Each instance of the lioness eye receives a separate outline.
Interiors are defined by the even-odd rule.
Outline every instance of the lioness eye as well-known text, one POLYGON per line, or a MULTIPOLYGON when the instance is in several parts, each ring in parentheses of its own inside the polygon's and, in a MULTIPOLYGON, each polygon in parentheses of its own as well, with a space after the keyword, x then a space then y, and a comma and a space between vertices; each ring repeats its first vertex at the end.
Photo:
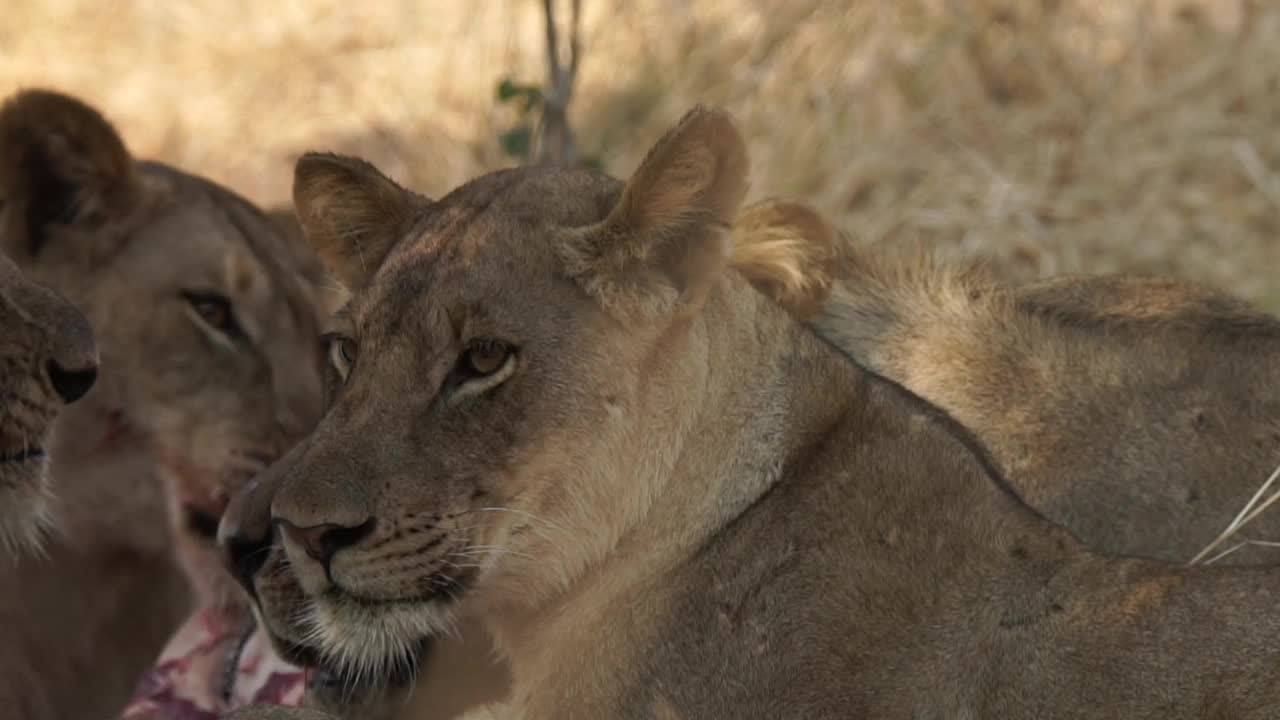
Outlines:
POLYGON ((466 349, 463 359, 465 368, 470 374, 481 377, 490 375, 502 369, 510 354, 510 349, 507 344, 497 340, 487 339, 480 339, 472 342, 466 349))
POLYGON ((329 354, 331 363, 342 379, 346 379, 356 359, 357 346, 353 339, 338 335, 328 336, 329 354))
POLYGON ((230 336, 236 336, 240 334, 240 329, 231 308, 230 301, 226 298, 215 293, 199 293, 189 292, 184 294, 185 298, 202 322, 206 323, 211 328, 230 336))

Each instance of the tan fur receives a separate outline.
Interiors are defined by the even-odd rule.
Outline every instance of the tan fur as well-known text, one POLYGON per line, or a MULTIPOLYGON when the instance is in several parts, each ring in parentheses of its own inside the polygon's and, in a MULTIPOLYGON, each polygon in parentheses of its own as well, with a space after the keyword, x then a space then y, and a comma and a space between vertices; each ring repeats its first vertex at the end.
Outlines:
POLYGON ((723 116, 692 113, 651 149, 633 182, 627 186, 606 219, 570 236, 558 249, 567 271, 588 292, 616 313, 644 316, 673 312, 679 302, 697 304, 706 288, 695 282, 708 276, 702 270, 720 266, 730 246, 722 237, 745 193, 746 148, 723 116))
POLYGON ((221 187, 165 166, 134 160, 108 122, 89 106, 58 93, 34 90, 19 93, 0 107, 0 242, 25 270, 64 294, 88 315, 102 350, 102 378, 85 400, 69 409, 57 424, 50 477, 61 501, 62 537, 50 545, 48 562, 25 561, 0 581, 0 704, 25 720, 110 717, 123 704, 143 670, 192 607, 192 593, 180 567, 194 580, 195 602, 230 606, 243 601, 218 561, 212 533, 229 495, 311 428, 318 413, 318 262, 306 247, 278 231, 258 209, 221 187), (229 308, 232 321, 216 329, 200 313, 210 299, 229 308))
MULTIPOLYGON (((733 268, 798 318, 809 318, 818 313, 829 296, 838 257, 837 233, 817 211, 800 202, 773 197, 744 207, 734 220, 732 228, 733 246, 730 262, 733 268)), ((458 717, 462 708, 474 707, 503 698, 508 691, 509 669, 502 657, 486 652, 491 642, 482 624, 464 619, 454 633, 434 644, 413 686, 384 701, 390 715, 401 720, 442 720, 458 717)), ((678 718, 674 710, 655 707, 655 718, 678 718)), ((474 711, 478 720, 498 711, 487 705, 474 711)))
POLYGON ((734 222, 731 264, 763 292, 776 300, 798 318, 807 319, 820 311, 830 292, 837 258, 837 233, 817 211, 799 202, 778 198, 772 198, 755 203, 743 209, 734 222))
MULTIPOLYGON (((518 709, 508 704, 492 704, 476 708, 460 716, 460 720, 520 720, 524 714, 518 709)), ((665 720, 661 718, 657 720, 665 720)))
POLYGON ((11 261, 0 255, 0 569, 28 553, 39 552, 53 525, 52 512, 53 496, 48 477, 48 457, 43 450, 52 444, 53 425, 66 404, 80 399, 63 393, 83 394, 95 381, 98 358, 92 330, 83 314, 55 292, 28 279, 11 261))
MULTIPOLYGON (((735 254, 753 255, 757 246, 781 249, 765 262, 754 263, 749 274, 760 288, 789 306, 792 302, 776 285, 798 275, 836 273, 828 292, 808 300, 798 313, 863 365, 939 405, 985 441, 1017 490, 1031 505, 1069 527, 1087 543, 1104 551, 1186 562, 1215 538, 1280 462, 1280 370, 1280 321, 1227 295, 1176 280, 1136 277, 1065 277, 1017 285, 1003 283, 976 267, 942 265, 928 255, 848 250, 832 270, 815 268, 804 252, 786 252, 810 242, 817 254, 830 247, 829 230, 774 224, 772 231, 737 232, 735 254), (781 231, 795 242, 782 247, 772 239, 781 231)), ((1265 513, 1237 539, 1280 540, 1280 513, 1265 513)), ((1280 554, 1260 545, 1222 557, 1225 563, 1276 562, 1280 554)))
MULTIPOLYGON (((597 258, 641 240, 623 226, 597 232, 624 196, 663 195, 665 144, 697 144, 701 152, 675 155, 719 167, 732 125, 723 114, 700 110, 662 140, 622 192, 615 180, 585 171, 539 168, 488 174, 417 210, 418 219, 377 268, 335 267, 362 287, 335 321, 325 414, 316 431, 231 502, 222 539, 239 568, 246 557, 267 556, 246 578, 277 641, 358 681, 386 677, 456 618, 476 619, 490 630, 512 671, 513 687, 499 716, 526 720, 669 717, 714 718, 1264 718, 1280 700, 1280 620, 1273 608, 1280 576, 1244 568, 1184 569, 1093 554, 1019 500, 966 431, 930 405, 853 364, 720 262, 708 265, 734 207, 695 207, 678 215, 704 218, 678 238, 649 236, 664 252, 637 253, 638 284, 597 283, 567 258, 593 242, 597 258), (517 349, 498 380, 459 374, 474 338, 503 338, 517 349), (669 303, 672 276, 706 291, 676 306, 669 303)), ((713 186, 745 179, 690 171, 713 186)), ((717 191, 686 194, 696 205, 717 191)))
MULTIPOLYGON (((365 274, 382 263, 386 254, 408 227, 413 218, 412 210, 420 203, 401 203, 407 192, 363 160, 314 154, 303 157, 297 170, 314 178, 312 183, 295 186, 294 201, 297 219, 308 226, 312 245, 330 268, 355 268, 357 272, 365 274)), ((353 290, 359 289, 358 283, 345 273, 336 278, 353 290)))

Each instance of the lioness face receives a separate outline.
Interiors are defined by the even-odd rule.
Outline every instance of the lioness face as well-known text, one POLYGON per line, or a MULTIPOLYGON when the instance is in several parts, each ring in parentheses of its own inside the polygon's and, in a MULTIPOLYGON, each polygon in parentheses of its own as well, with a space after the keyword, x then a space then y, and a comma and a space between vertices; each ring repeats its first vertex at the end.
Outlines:
POLYGON ((745 172, 743 143, 723 114, 693 112, 655 148, 629 185, 586 170, 520 169, 483 176, 435 202, 407 193, 360 160, 312 155, 298 162, 294 200, 308 237, 353 296, 327 329, 326 414, 316 430, 231 505, 221 531, 232 562, 258 599, 264 620, 285 648, 311 647, 352 676, 378 677, 414 661, 423 641, 448 627, 454 614, 520 608, 561 591, 610 548, 654 499, 656 477, 677 452, 644 432, 655 427, 670 430, 688 421, 682 388, 697 387, 708 363, 688 338, 694 312, 728 255, 724 229, 741 199, 745 172), (278 543, 266 552, 268 520, 277 530, 278 543))
POLYGON ((45 449, 50 443, 52 426, 64 406, 81 398, 96 381, 97 351, 87 318, 69 303, 52 291, 24 277, 11 261, 0 255, 0 552, 0 562, 15 552, 35 550, 50 524, 50 491, 47 475, 48 460, 45 449))
POLYGON ((307 275, 318 281, 319 264, 300 247, 292 248, 272 223, 253 206, 216 185, 166 167, 134 161, 106 120, 80 102, 54 93, 31 91, 14 96, 0 111, 0 193, 8 204, 0 231, 6 251, 32 273, 65 293, 88 313, 102 348, 103 380, 85 402, 81 427, 95 428, 99 437, 62 437, 68 455, 115 451, 133 445, 153 458, 168 488, 179 553, 207 600, 222 601, 238 596, 218 561, 214 543, 216 529, 229 495, 280 455, 316 422, 319 410, 319 303, 307 275))

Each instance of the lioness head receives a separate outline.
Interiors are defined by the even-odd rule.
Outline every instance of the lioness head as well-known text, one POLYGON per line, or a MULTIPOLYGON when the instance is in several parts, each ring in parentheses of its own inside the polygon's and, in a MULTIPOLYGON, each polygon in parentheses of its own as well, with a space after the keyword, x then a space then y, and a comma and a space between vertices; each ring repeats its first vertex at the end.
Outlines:
POLYGON ((561 592, 624 537, 664 492, 665 467, 678 455, 681 430, 694 422, 690 399, 718 363, 703 337, 690 332, 716 283, 744 281, 726 272, 729 227, 744 193, 747 161, 743 141, 726 114, 696 108, 659 141, 627 184, 590 170, 523 168, 483 175, 435 201, 407 192, 363 161, 329 155, 305 155, 297 165, 294 198, 305 233, 352 297, 329 326, 324 417, 317 430, 232 503, 220 532, 231 563, 257 598, 265 621, 287 651, 310 646, 351 672, 378 675, 413 661, 424 640, 448 627, 455 612, 525 607, 561 592), (267 552, 271 525, 280 541, 267 552))
POLYGON ((51 494, 47 477, 48 460, 45 449, 50 443, 52 427, 63 407, 80 399, 94 384, 97 372, 97 351, 88 321, 81 312, 57 294, 27 278, 6 258, 0 255, 0 549, 5 555, 35 549, 51 522, 49 504, 51 494))
POLYGON ((317 260, 299 243, 295 246, 254 206, 213 183, 161 165, 136 161, 104 117, 83 103, 55 92, 33 90, 17 94, 0 107, 0 239, 6 252, 31 273, 64 293, 88 314, 102 350, 102 380, 67 419, 74 433, 61 433, 54 468, 56 480, 64 463, 72 475, 91 473, 102 456, 135 451, 150 456, 167 486, 180 554, 207 595, 233 587, 213 584, 223 576, 213 551, 217 525, 229 495, 276 458, 315 422, 319 403, 317 260))

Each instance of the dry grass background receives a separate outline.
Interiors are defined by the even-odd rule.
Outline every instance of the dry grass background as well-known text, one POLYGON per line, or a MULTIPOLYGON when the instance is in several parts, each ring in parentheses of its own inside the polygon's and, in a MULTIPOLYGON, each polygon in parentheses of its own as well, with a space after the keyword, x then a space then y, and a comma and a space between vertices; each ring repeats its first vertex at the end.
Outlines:
MULTIPOLYGON (((830 213, 857 243, 925 242, 955 256, 985 255, 1014 276, 1122 269, 1173 274, 1204 281, 1280 310, 1280 16, 1280 2, 1221 0, 585 0, 583 67, 571 114, 584 152, 600 154, 608 170, 626 174, 648 143, 694 101, 724 104, 740 119, 754 153, 753 197, 777 193, 805 196, 830 213)), ((437 194, 481 171, 508 164, 495 138, 513 119, 493 96, 503 76, 541 83, 544 73, 540 4, 532 0, 407 0, 358 3, 349 0, 193 1, 12 0, 0 25, 0 94, 39 84, 76 93, 105 110, 135 152, 205 174, 267 205, 287 200, 293 159, 306 149, 331 149, 363 155, 415 188, 437 194)))

